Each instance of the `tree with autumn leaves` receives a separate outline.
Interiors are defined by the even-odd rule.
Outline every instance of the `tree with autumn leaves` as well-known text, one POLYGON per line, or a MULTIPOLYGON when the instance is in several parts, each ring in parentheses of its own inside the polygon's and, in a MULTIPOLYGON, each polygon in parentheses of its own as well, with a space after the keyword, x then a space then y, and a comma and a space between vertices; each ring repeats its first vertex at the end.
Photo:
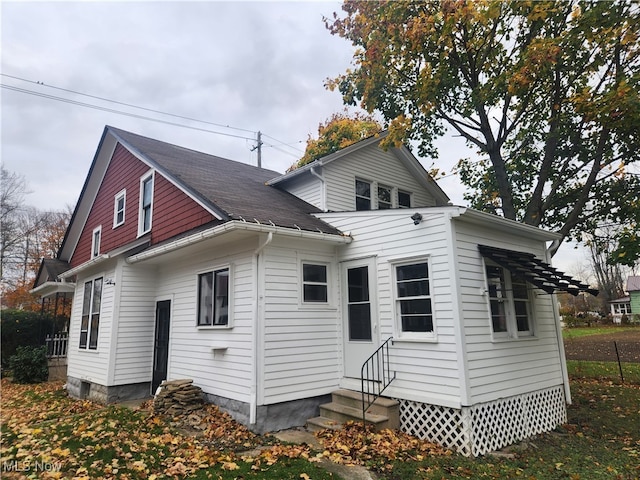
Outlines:
POLYGON ((344 14, 325 20, 331 33, 351 41, 355 45, 354 68, 327 83, 329 88, 340 90, 347 105, 359 105, 386 118, 390 132, 387 144, 413 140, 419 142, 420 155, 438 157, 433 142, 450 129, 477 152, 478 160, 462 159, 456 167, 463 183, 470 189, 467 198, 473 207, 497 213, 507 218, 559 231, 564 238, 578 238, 581 231, 597 233, 599 224, 616 225, 618 233, 610 260, 632 266, 640 257, 638 230, 640 219, 640 179, 637 172, 640 156, 640 42, 640 7, 637 2, 445 0, 412 2, 402 1, 384 2, 346 1, 343 6, 344 14))
POLYGON ((0 204, 2 228, 0 232, 0 260, 2 304, 3 308, 11 308, 37 311, 40 307, 39 299, 29 292, 32 288, 42 258, 55 258, 61 245, 70 217, 70 211, 44 211, 25 205, 25 196, 28 192, 25 178, 2 167, 1 172, 2 182, 0 204))

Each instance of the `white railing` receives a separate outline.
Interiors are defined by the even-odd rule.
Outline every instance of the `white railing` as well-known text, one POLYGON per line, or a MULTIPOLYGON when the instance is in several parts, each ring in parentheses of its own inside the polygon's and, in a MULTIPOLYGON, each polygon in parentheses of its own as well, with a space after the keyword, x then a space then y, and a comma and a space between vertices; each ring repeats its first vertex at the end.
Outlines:
POLYGON ((45 340, 45 344, 47 348, 47 358, 63 358, 67 356, 68 340, 68 332, 60 332, 53 335, 53 336, 48 334, 45 340))

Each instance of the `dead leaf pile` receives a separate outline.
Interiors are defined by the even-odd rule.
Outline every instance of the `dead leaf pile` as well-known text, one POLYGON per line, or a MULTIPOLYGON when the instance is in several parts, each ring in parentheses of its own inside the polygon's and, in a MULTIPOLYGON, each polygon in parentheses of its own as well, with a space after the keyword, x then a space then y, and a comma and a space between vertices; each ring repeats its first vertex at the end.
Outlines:
POLYGON ((364 427, 362 423, 352 422, 347 422, 340 430, 325 430, 315 433, 326 450, 321 454, 336 463, 362 465, 370 461, 407 460, 414 460, 421 461, 427 456, 433 456, 452 455, 451 451, 433 443, 422 440, 399 431, 384 429, 376 433, 370 425, 364 427))

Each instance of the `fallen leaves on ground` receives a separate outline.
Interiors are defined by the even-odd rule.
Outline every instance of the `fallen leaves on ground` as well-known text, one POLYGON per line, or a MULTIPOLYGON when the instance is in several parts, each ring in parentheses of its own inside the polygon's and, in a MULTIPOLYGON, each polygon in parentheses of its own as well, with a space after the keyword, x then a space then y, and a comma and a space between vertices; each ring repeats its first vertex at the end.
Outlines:
POLYGON ((433 443, 425 441, 396 430, 384 429, 376 433, 370 425, 365 426, 361 423, 347 422, 340 430, 323 430, 316 434, 322 443, 325 449, 322 455, 337 463, 362 465, 370 461, 403 460, 415 460, 420 461, 427 456, 451 455, 451 451, 433 443))

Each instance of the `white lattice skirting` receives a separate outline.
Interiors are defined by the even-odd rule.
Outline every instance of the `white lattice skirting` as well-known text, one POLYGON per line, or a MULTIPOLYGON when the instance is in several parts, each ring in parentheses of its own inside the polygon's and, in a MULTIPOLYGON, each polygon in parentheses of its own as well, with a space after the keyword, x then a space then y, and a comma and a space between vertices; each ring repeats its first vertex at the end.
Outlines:
POLYGON ((547 389, 457 409, 404 400, 400 400, 400 421, 402 430, 419 438, 429 440, 457 451, 466 456, 478 456, 504 447, 534 435, 551 430, 557 426, 566 422, 566 406, 563 386, 547 389))

